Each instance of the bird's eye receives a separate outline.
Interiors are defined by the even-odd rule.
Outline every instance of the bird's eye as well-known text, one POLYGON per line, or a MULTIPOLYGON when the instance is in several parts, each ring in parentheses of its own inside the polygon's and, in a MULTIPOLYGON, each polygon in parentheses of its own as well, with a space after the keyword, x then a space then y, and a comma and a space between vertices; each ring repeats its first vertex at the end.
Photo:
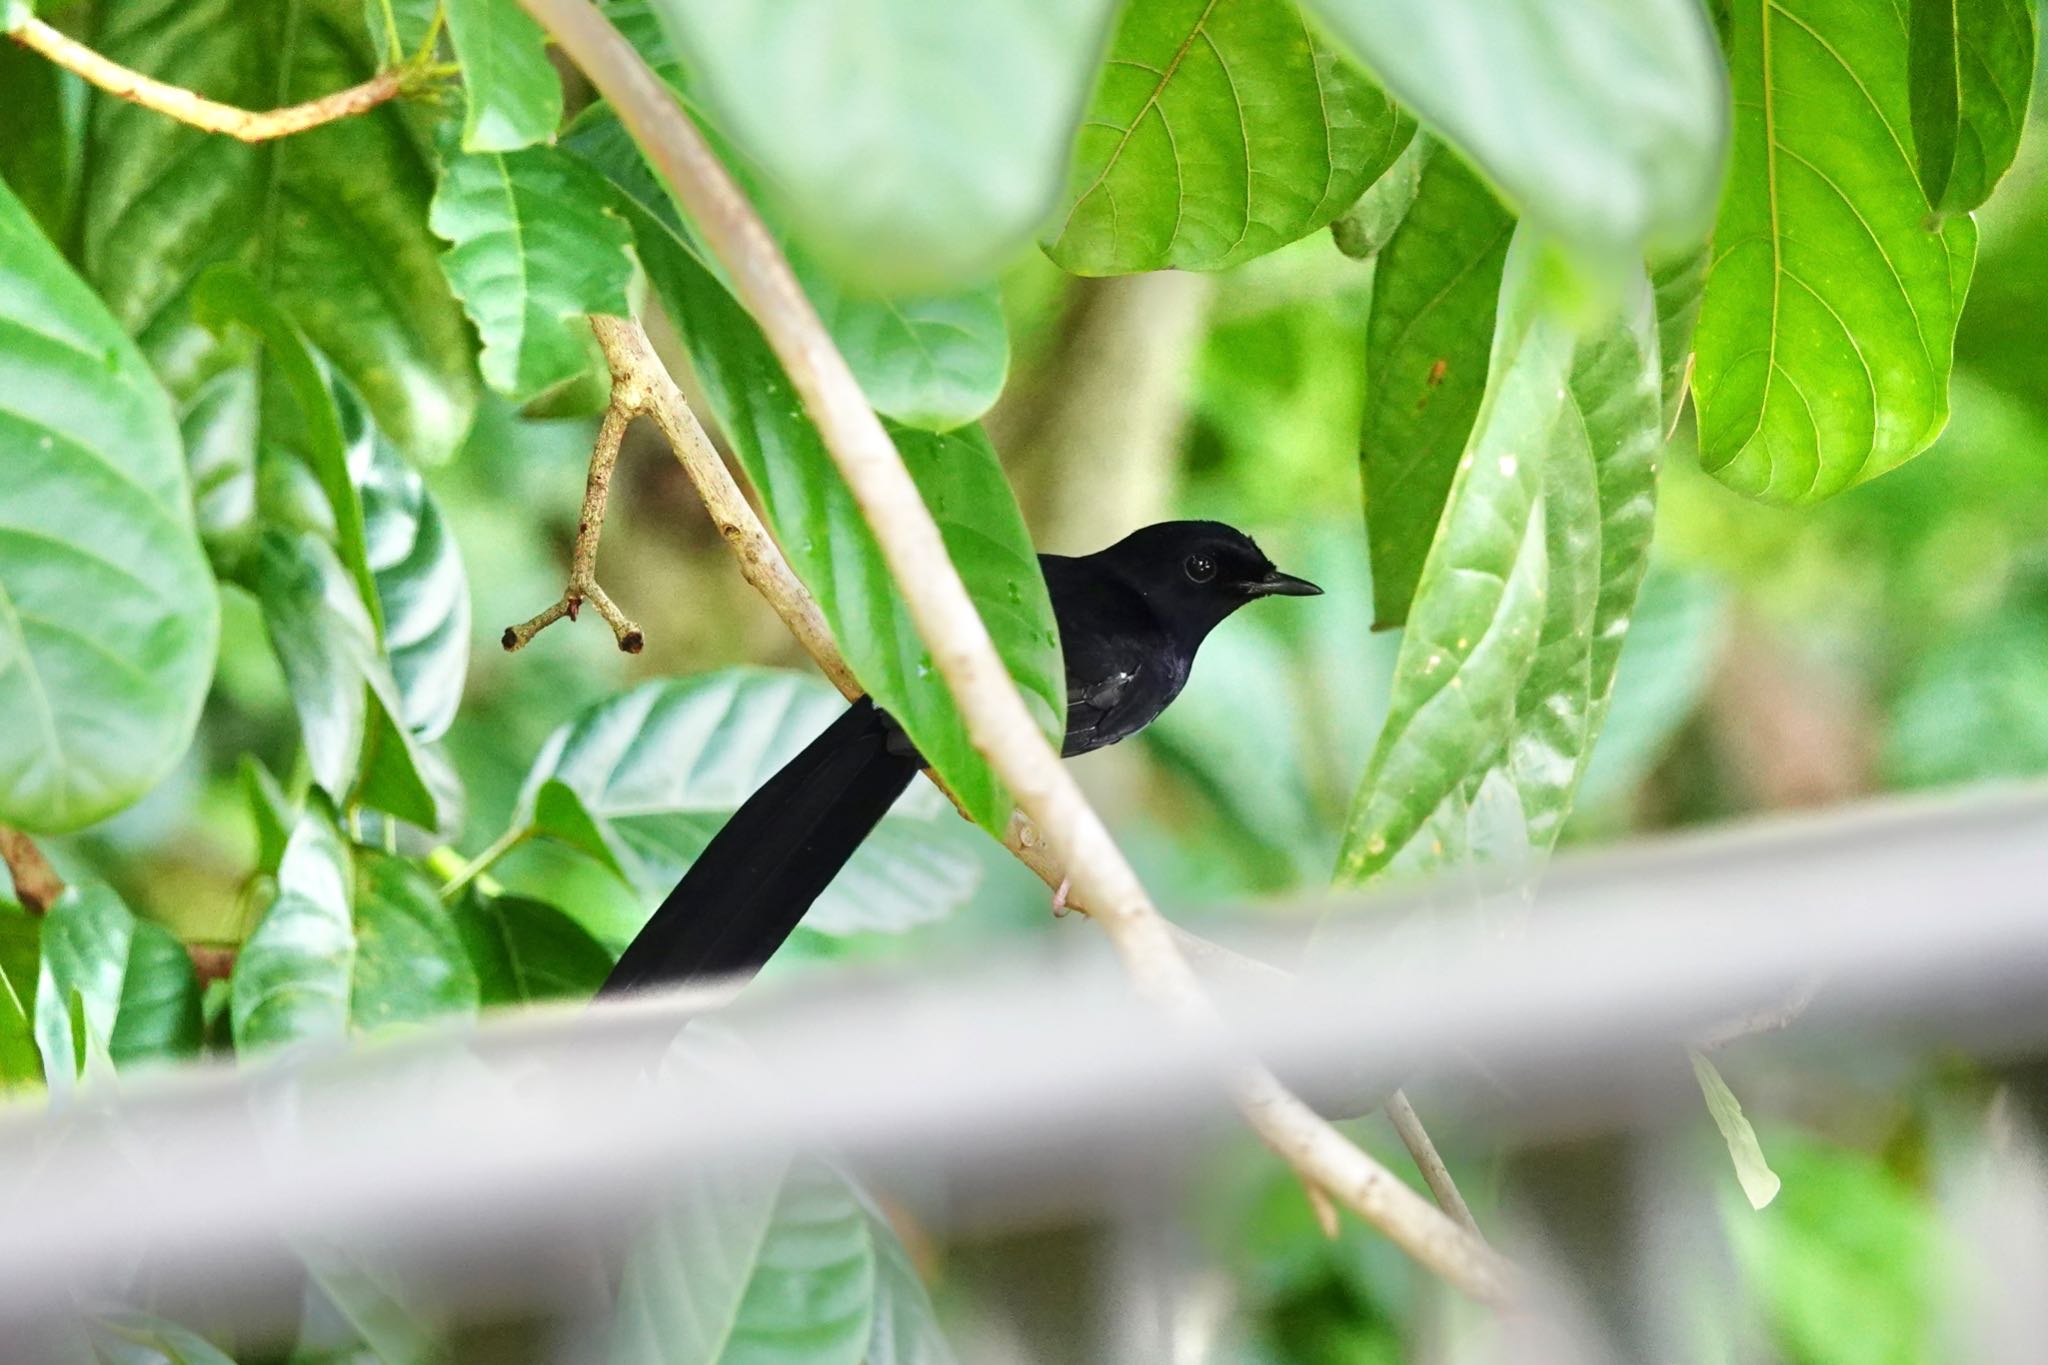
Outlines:
POLYGON ((1208 583, 1215 578, 1217 570, 1214 560, 1207 555, 1198 553, 1189 556, 1186 560, 1184 566, 1187 576, 1196 583, 1208 583))

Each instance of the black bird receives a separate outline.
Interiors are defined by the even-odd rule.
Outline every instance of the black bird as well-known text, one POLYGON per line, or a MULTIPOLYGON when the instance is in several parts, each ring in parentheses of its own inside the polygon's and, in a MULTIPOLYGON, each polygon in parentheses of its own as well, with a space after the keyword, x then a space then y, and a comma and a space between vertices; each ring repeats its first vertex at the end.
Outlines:
MULTIPOLYGON (((634 939, 601 989, 601 995, 709 978, 742 978, 765 964, 924 764, 892 718, 863 697, 752 795, 717 834, 634 939)), ((1085 557, 1040 556, 1064 653, 1068 696, 1063 755, 1081 754, 1120 741, 1148 725, 1182 691, 1198 648, 1209 631, 1242 605, 1258 597, 1318 595, 1318 586, 1279 571, 1244 533, 1214 521, 1180 521, 1147 526, 1105 550, 1085 557)))

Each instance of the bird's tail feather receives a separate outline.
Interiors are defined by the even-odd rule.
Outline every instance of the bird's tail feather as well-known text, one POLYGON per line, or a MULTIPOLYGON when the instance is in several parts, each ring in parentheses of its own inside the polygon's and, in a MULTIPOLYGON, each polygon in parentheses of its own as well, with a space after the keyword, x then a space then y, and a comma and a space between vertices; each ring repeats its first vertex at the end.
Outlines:
POLYGON ((886 717, 865 697, 854 705, 750 797, 715 836, 629 946, 598 993, 602 995, 715 978, 746 978, 759 970, 790 935, 809 908, 912 780, 921 765, 886 717))

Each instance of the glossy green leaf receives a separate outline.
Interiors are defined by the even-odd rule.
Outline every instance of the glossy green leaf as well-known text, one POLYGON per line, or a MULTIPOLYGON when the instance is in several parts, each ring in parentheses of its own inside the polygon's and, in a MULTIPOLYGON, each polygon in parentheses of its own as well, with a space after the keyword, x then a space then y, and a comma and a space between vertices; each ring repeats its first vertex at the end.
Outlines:
POLYGON ((1732 7, 1730 62, 1737 116, 1732 170, 1714 238, 1715 255, 1699 317, 1693 386, 1702 465, 1733 488, 1777 501, 1815 501, 1891 469, 1926 447, 1945 425, 1952 342, 1975 248, 1975 226, 1963 216, 1932 232, 1910 147, 1906 22, 1902 0, 1873 7, 1847 0, 1747 0, 1732 7))
POLYGON ((559 79, 547 56, 545 33, 515 0, 444 0, 448 33, 462 71, 466 101, 461 141, 464 152, 500 154, 551 140, 562 117, 563 97, 559 79))
POLYGON ((351 978, 351 1025, 359 1033, 429 1022, 444 1016, 474 1014, 480 999, 479 982, 452 917, 440 901, 437 886, 418 866, 401 858, 367 852, 358 857, 355 902, 356 951, 351 978))
POLYGON ((161 926, 136 918, 115 892, 100 883, 71 887, 48 912, 42 925, 40 970, 35 995, 35 1035, 43 1057, 45 1075, 53 1092, 67 1091, 89 1074, 93 1058, 102 1057, 121 1067, 194 1055, 201 1040, 200 992, 190 958, 177 938, 161 926))
MULTIPOLYGON (((431 743, 444 735, 453 721, 462 696, 469 663, 471 613, 469 585, 455 536, 421 476, 378 434, 369 430, 350 445, 350 473, 360 492, 364 514, 367 559, 382 617, 384 647, 397 691, 399 722, 417 744, 431 743)), ((431 774, 422 770, 421 779, 431 786, 431 774)))
POLYGON ((728 1181, 689 1181, 640 1243, 627 1267, 609 1356, 614 1365, 856 1365, 870 1358, 878 1272, 875 1237, 861 1204, 842 1178, 812 1161, 798 1161, 778 1180, 765 1160, 728 1181))
POLYGON ((922 0, 803 0, 772 6, 653 0, 652 6, 718 124, 765 173, 768 188, 798 237, 848 281, 875 288, 940 287, 979 281, 1032 236, 1055 205, 1069 146, 1107 35, 1112 6, 1105 0, 991 0, 975 5, 931 5, 922 0))
POLYGON ((1711 29, 1696 0, 1586 0, 1564 5, 1538 0, 1308 0, 1336 37, 1358 55, 1397 101, 1474 162, 1520 211, 1596 259, 1636 258, 1648 242, 1698 239, 1712 214, 1721 183, 1726 133, 1726 92, 1711 29))
POLYGON ((268 769, 253 755, 243 754, 238 761, 238 769, 257 840, 256 872, 273 875, 281 860, 292 829, 297 822, 299 805, 294 803, 268 769))
POLYGON ((1413 202, 1376 260, 1367 345, 1367 387, 1361 446, 1376 629, 1405 621, 1452 482, 1481 404, 1502 270, 1514 222, 1462 161, 1445 150, 1428 156, 1413 202))
POLYGON ((612 969, 613 955, 578 922, 553 905, 529 899, 471 893, 452 907, 452 916, 476 973, 483 1005, 519 1004, 552 1000, 581 1000, 591 998, 612 969))
POLYGON ((429 219, 432 230, 451 244, 442 257, 443 270, 482 338, 481 372, 492 388, 520 403, 577 377, 592 367, 595 350, 587 315, 630 313, 626 291, 633 274, 630 229, 608 206, 609 193, 602 179, 581 162, 549 146, 502 154, 448 153, 429 219))
POLYGON ((436 825, 436 806, 411 738, 403 725, 404 705, 389 663, 379 649, 374 627, 351 580, 326 542, 310 532, 265 531, 251 574, 270 637, 289 686, 315 782, 339 803, 354 796, 427 829, 436 825))
POLYGON ((2023 129, 2037 57, 2036 18, 2034 0, 1909 0, 1911 119, 1919 177, 1929 203, 1942 214, 1966 213, 1984 203, 2013 161, 2023 129))
MULTIPOLYGON (((1559 419, 1571 358, 1571 335, 1541 303, 1534 244, 1523 238, 1507 263, 1489 366, 1490 382, 1465 455, 1456 468, 1440 527, 1422 572, 1397 661, 1390 711, 1353 806, 1339 860, 1338 877, 1361 882, 1389 868, 1445 806, 1468 802, 1468 783, 1498 758, 1512 733, 1521 687, 1531 670, 1544 622, 1548 573, 1543 496, 1546 446, 1559 419)), ((1426 845, 1417 852, 1425 866, 1462 851, 1426 845)))
MULTIPOLYGON (((241 264, 365 398, 379 425, 415 458, 443 459, 459 445, 475 404, 471 341, 437 264, 440 246, 426 226, 426 209, 435 181, 430 157, 405 109, 393 104, 283 139, 252 145, 200 131, 110 96, 94 96, 87 128, 89 177, 81 210, 81 256, 86 273, 124 328, 137 337, 183 405, 208 410, 223 444, 248 439, 253 423, 213 388, 243 357, 238 348, 216 349, 195 333, 187 301, 188 289, 208 265, 227 259, 241 264)), ((377 62, 358 0, 307 0, 289 5, 194 0, 178 5, 116 5, 97 16, 94 47, 122 64, 227 103, 261 110, 329 94, 368 78, 377 62)), ((188 419, 188 442, 200 445, 188 419)))
POLYGON ((1753 1127, 1742 1111, 1740 1104, 1712 1062, 1697 1050, 1688 1049, 1688 1055, 1709 1111, 1727 1147, 1741 1187, 1752 1208, 1761 1209, 1771 1203, 1781 1188, 1781 1180, 1770 1168, 1753 1127))
MULTIPOLYGON (((857 678, 893 716, 983 826, 997 830, 1009 819, 1009 799, 969 740, 960 717, 894 586, 873 536, 783 371, 752 322, 711 275, 649 224, 638 234, 649 278, 686 335, 707 400, 762 501, 778 540, 818 602, 857 678)), ((1049 598, 1012 491, 985 436, 975 427, 939 435, 897 427, 892 434, 1010 671, 1049 738, 1062 734, 1065 699, 1064 673, 1049 598)), ((638 231, 644 212, 629 207, 638 231)))
MULTIPOLYGON (((834 274, 793 243, 783 242, 800 282, 877 412, 908 425, 944 432, 973 421, 987 411, 1001 391, 1008 368, 1009 342, 999 290, 993 283, 973 284, 946 293, 878 293, 845 287, 834 274)), ((675 244, 720 278, 724 278, 610 110, 598 105, 579 118, 564 143, 646 211, 638 226, 645 232, 658 223, 675 244)), ((710 124, 680 88, 684 78, 641 0, 613 0, 605 10, 678 91, 714 146, 758 203, 760 172, 710 124)))
POLYGON ((0 1099, 17 1087, 42 1083, 43 1068, 35 1031, 35 1005, 40 966, 41 919, 8 902, 0 899, 0 1099))
POLYGON ((120 810, 151 788, 184 753, 212 675, 218 626, 218 599, 198 541, 176 427, 166 397, 134 348, 4 185, 0 184, 0 446, 0 717, 0 820, 40 832, 76 829, 120 810))
POLYGON ((1333 54, 1290 0, 1133 0, 1124 10, 1074 149, 1065 203, 1046 240, 1052 260, 1075 274, 1101 275, 1169 268, 1217 270, 1275 249, 1328 224, 1393 162, 1412 130, 1383 92, 1347 61, 1333 54))
MULTIPOLYGON (((517 822, 584 847, 593 833, 613 862, 651 905, 665 895, 735 809, 845 707, 830 686, 799 674, 732 668, 700 677, 647 683, 584 712, 553 734, 537 756, 521 793, 517 822)), ((969 899, 980 879, 980 863, 950 805, 921 783, 894 808, 815 903, 804 922, 810 929, 837 935, 866 931, 900 931, 944 916, 969 899)))
POLYGON ((1428 133, 1412 130, 1398 156, 1341 216, 1331 222, 1332 239, 1338 249, 1354 259, 1372 260, 1384 249, 1407 216, 1419 192, 1423 175, 1439 144, 1428 133))
POLYGON ((1660 384, 1663 427, 1667 435, 1676 427, 1693 368, 1693 341, 1712 251, 1711 243, 1702 243, 1698 247, 1652 260, 1649 272, 1653 288, 1662 372, 1660 384))
POLYGON ((351 983, 357 944, 353 920, 354 872, 351 851, 325 812, 309 808, 296 824, 277 873, 277 895, 237 956, 231 982, 231 1014, 234 1043, 240 1052, 300 1042, 336 1042, 347 1035, 350 1013, 351 983))

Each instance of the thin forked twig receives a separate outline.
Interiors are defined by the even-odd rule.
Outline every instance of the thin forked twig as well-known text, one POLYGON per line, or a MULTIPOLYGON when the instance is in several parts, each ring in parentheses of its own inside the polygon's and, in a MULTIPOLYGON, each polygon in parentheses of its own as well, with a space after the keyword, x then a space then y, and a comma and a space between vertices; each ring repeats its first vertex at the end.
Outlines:
POLYGON ((596 557, 612 479, 625 430, 639 411, 634 390, 614 379, 609 404, 593 447, 567 584, 560 599, 524 623, 506 627, 500 640, 507 653, 521 649, 541 631, 561 618, 576 620, 584 603, 592 604, 613 631, 621 651, 638 654, 645 644, 642 632, 611 600, 596 580, 596 557))
POLYGON ((1005 668, 895 447, 765 227, 660 80, 588 0, 521 0, 612 105, 696 223, 775 352, 875 535, 911 616, 966 721, 970 737, 1062 862, 1143 995, 1233 1060, 1232 1095, 1257 1134, 1310 1182, 1378 1228, 1423 1264, 1479 1301, 1500 1304, 1512 1298, 1515 1275, 1507 1261, 1391 1174, 1286 1089, 1271 1072, 1236 1046, 1130 864, 1032 719, 1005 668))
POLYGON ((357 85, 310 101, 269 111, 252 111, 210 100, 190 90, 163 82, 114 62, 32 16, 6 35, 106 92, 199 129, 253 143, 283 137, 364 112, 408 92, 435 74, 425 65, 388 69, 357 85))
POLYGON ((1404 1091, 1397 1090, 1386 1101, 1385 1108, 1392 1125, 1408 1150, 1418 1170, 1441 1208, 1476 1238, 1484 1239, 1480 1228, 1449 1170, 1404 1091))

